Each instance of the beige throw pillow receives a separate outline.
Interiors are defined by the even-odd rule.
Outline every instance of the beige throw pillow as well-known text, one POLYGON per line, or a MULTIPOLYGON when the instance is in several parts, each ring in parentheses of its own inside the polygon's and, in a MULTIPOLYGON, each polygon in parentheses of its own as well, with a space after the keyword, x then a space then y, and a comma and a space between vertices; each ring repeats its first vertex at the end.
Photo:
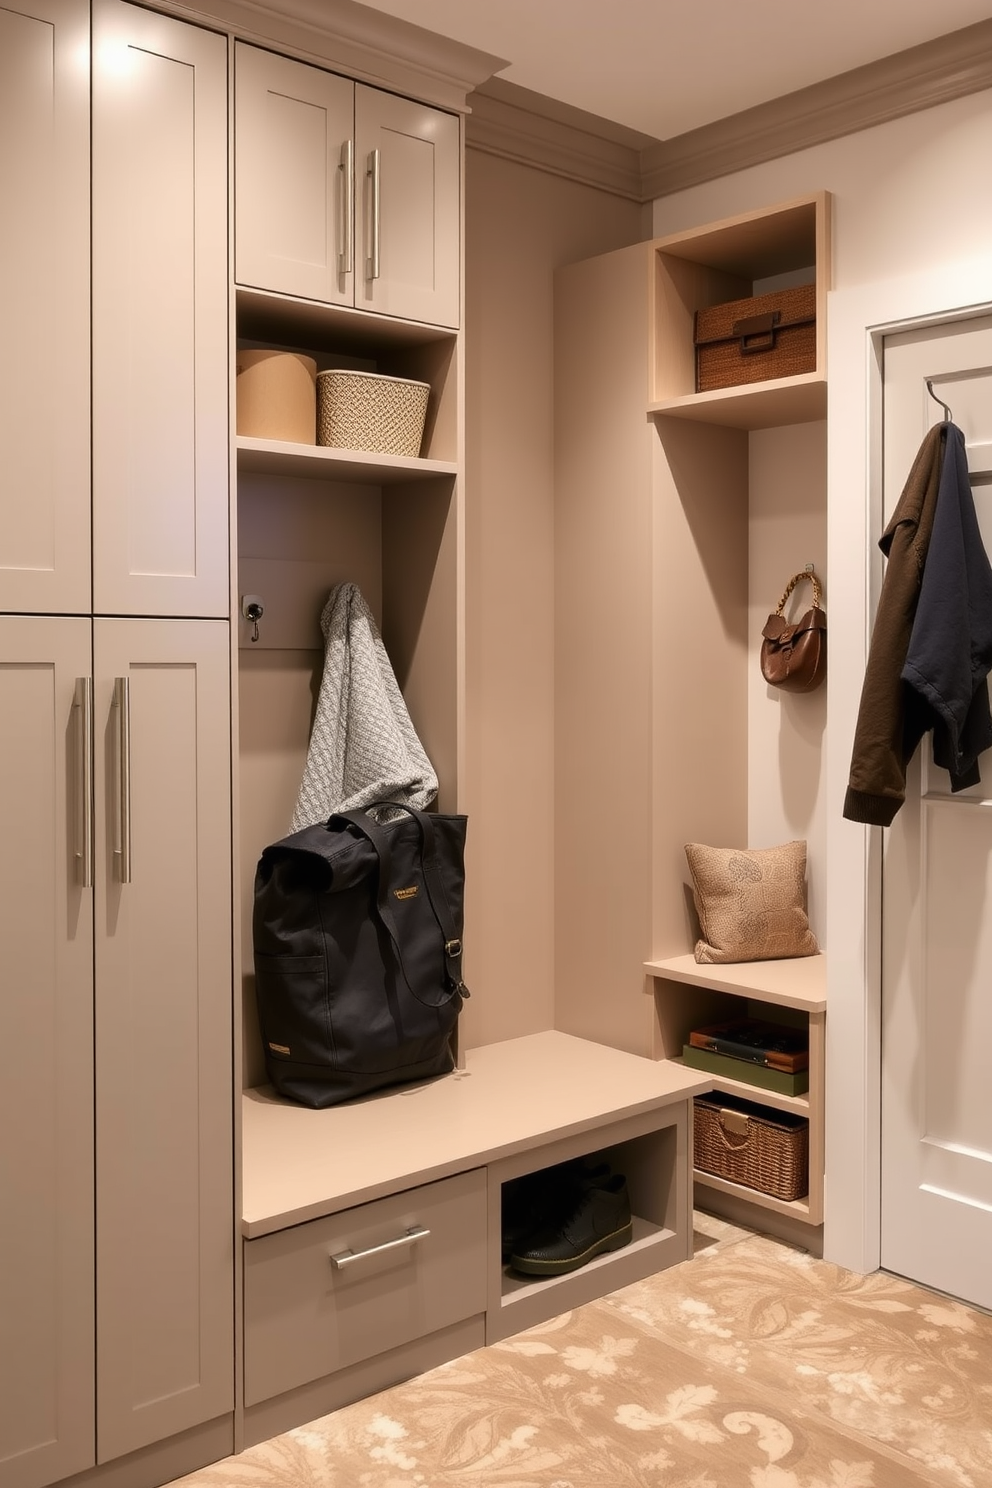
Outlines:
POLYGON ((811 956, 820 951, 809 925, 805 907, 806 841, 795 841, 767 849, 716 848, 694 843, 685 845, 702 937, 694 948, 697 963, 712 964, 811 956))

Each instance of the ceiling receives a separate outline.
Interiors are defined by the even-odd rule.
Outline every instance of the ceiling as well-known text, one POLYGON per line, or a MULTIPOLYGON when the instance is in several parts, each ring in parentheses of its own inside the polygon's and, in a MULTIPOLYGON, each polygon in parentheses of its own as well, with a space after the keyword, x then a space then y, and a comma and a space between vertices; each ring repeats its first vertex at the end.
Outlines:
POLYGON ((605 6, 601 0, 362 0, 368 7, 508 60, 499 77, 659 140, 663 140, 991 17, 992 0, 796 0, 612 0, 605 6))

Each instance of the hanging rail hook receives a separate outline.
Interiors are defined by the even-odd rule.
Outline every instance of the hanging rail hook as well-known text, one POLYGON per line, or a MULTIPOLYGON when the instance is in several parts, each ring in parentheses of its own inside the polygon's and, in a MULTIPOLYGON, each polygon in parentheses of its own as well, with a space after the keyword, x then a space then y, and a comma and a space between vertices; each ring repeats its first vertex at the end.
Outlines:
POLYGON ((949 406, 934 392, 932 379, 926 379, 926 384, 927 390, 932 399, 943 409, 945 419, 948 423, 953 422, 953 417, 949 406))

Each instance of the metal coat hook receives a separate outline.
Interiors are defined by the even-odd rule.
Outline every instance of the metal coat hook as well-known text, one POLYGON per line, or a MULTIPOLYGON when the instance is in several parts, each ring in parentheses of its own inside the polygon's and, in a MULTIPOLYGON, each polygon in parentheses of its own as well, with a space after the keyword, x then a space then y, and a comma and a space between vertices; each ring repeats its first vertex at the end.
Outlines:
POLYGON ((255 595, 246 595, 242 597, 241 609, 243 617, 252 624, 250 639, 253 644, 259 640, 259 622, 264 613, 264 605, 260 597, 255 595))
POLYGON ((944 415, 945 421, 949 422, 953 422, 953 417, 949 406, 934 392, 932 379, 926 379, 926 384, 927 390, 932 399, 942 407, 944 415))

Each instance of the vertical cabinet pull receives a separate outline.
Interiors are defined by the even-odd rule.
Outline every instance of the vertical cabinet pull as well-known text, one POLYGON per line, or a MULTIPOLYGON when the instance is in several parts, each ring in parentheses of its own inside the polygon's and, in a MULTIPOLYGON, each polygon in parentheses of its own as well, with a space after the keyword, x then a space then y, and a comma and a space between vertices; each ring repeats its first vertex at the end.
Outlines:
POLYGON ((342 200, 343 246, 339 258, 339 273, 343 276, 351 275, 354 269, 354 239, 355 217, 354 191, 355 185, 354 156, 354 140, 348 139, 342 146, 339 168, 342 180, 342 200))
POLYGON ((119 881, 123 884, 131 883, 131 812, 130 789, 130 710, 129 677, 115 678, 113 705, 118 711, 118 782, 119 786, 118 819, 119 845, 113 850, 119 861, 119 881))
POLYGON ((368 158, 367 175, 370 179, 371 219, 371 255, 366 264, 366 279, 377 280, 380 276, 380 152, 377 147, 371 151, 368 158))
POLYGON ((77 883, 86 888, 93 887, 93 791, 94 785, 92 739, 93 683, 90 677, 76 678, 73 708, 76 714, 76 738, 79 791, 79 808, 76 819, 75 874, 77 883))

